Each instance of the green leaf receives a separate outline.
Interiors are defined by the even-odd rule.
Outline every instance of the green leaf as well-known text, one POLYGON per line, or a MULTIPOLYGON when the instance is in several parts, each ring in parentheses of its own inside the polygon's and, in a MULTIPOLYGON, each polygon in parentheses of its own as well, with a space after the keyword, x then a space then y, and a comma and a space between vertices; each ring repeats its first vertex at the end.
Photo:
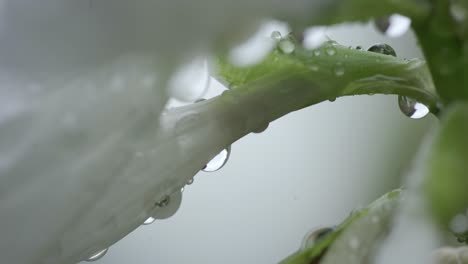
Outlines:
MULTIPOLYGON (((444 229, 451 226, 454 229, 454 221, 457 215, 468 213, 468 137, 468 104, 454 104, 441 118, 441 122, 440 127, 435 136, 426 165, 426 174, 425 189, 431 209, 437 221, 441 224, 444 229)), ((464 233, 455 231, 455 233, 464 233)), ((464 235, 468 234, 467 230, 464 235)))
POLYGON ((323 240, 318 241, 316 245, 307 249, 302 249, 282 261, 281 264, 297 264, 322 263, 362 263, 367 260, 370 252, 374 247, 379 238, 388 232, 391 218, 395 209, 399 202, 402 192, 401 190, 395 190, 388 193, 377 200, 364 209, 354 212, 331 233, 326 236, 323 240))

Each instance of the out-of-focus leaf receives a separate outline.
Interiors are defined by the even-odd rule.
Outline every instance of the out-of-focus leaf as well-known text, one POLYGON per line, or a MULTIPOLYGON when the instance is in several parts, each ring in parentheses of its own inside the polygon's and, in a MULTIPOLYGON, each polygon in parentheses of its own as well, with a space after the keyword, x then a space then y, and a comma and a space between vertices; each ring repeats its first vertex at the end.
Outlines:
POLYGON ((351 213, 351 214, 344 222, 337 226, 335 230, 319 241, 313 247, 301 250, 282 261, 281 264, 337 263, 357 263, 355 264, 369 263, 376 246, 382 237, 388 232, 393 213, 400 200, 402 190, 395 190, 388 193, 365 208, 351 213))
POLYGON ((460 103, 452 106, 441 118, 440 128, 435 135, 433 144, 430 150, 430 154, 427 161, 426 170, 425 189, 430 205, 430 207, 435 217, 444 229, 449 228, 460 235, 468 235, 468 192, 468 105, 460 103))

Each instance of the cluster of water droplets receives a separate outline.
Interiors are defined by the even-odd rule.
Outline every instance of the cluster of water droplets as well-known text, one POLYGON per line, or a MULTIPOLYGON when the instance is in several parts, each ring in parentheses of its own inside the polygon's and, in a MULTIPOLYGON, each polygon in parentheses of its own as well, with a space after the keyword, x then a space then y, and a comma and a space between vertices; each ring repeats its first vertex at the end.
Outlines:
MULTIPOLYGON (((398 95, 398 105, 402 113, 407 116, 413 119, 419 119, 424 117, 428 115, 430 111, 428 107, 422 103, 421 103, 414 99, 409 97, 398 95)), ((397 56, 395 51, 390 45, 386 44, 377 44, 370 47, 368 51, 382 54, 396 57, 397 56)))
POLYGON ((284 54, 289 54, 294 52, 296 48, 296 42, 290 33, 288 35, 283 37, 279 31, 273 31, 271 34, 271 38, 277 42, 277 46, 281 52, 286 53, 284 54))

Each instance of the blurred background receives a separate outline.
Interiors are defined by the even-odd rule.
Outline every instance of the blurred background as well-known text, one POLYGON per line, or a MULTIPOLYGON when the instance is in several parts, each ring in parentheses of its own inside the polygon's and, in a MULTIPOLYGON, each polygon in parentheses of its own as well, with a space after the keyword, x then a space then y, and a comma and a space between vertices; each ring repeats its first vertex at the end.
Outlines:
MULTIPOLYGON (((321 226, 332 226, 339 223, 354 209, 366 205, 384 193, 399 186, 425 132, 436 120, 431 116, 418 120, 409 119, 400 112, 396 96, 375 95, 339 98, 334 102, 325 102, 288 115, 272 123, 266 131, 260 134, 250 134, 233 144, 230 159, 220 171, 209 173, 201 172, 196 175, 194 183, 185 188, 181 207, 175 215, 165 220, 156 220, 152 225, 142 226, 111 247, 106 256, 95 263, 104 264, 137 263, 141 264, 166 263, 276 263, 299 248, 302 238, 308 231, 321 226)), ((413 34, 409 31, 400 38, 388 38, 376 30, 373 24, 348 24, 326 28, 326 35, 344 45, 354 46, 361 45, 364 49, 376 43, 388 43, 395 49, 399 57, 409 58, 422 57, 413 34)), ((226 89, 213 79, 206 97, 214 96, 226 89)))

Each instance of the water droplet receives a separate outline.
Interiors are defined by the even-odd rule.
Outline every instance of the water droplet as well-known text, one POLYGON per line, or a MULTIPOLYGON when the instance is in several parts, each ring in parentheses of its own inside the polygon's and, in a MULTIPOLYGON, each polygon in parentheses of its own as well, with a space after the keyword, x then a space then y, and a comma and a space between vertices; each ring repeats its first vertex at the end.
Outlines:
POLYGON ((467 231, 468 231, 468 216, 467 216, 463 214, 458 214, 452 219, 449 226, 453 233, 463 233, 467 231))
POLYGON ((313 230, 305 235, 301 244, 301 249, 305 249, 313 247, 315 244, 324 238, 334 230, 333 228, 327 228, 329 227, 325 228, 320 228, 313 230))
POLYGON ((344 75, 345 73, 345 68, 344 68, 342 63, 338 62, 335 66, 334 70, 334 74, 338 77, 340 77, 344 75))
POLYGON ((396 57, 396 53, 395 51, 390 45, 386 44, 378 44, 371 46, 368 50, 368 51, 382 54, 387 55, 393 56, 396 57))
POLYGON ((311 64, 309 68, 313 71, 315 71, 313 72, 319 71, 319 66, 315 64, 311 64))
POLYGON ((428 115, 429 111, 429 109, 426 105, 422 104, 411 98, 403 96, 398 96, 398 104, 400 109, 402 113, 409 117, 413 119, 419 119, 424 117, 428 115))
POLYGON ((290 37, 286 37, 286 38, 281 39, 278 45, 278 46, 283 53, 288 54, 292 53, 295 50, 296 46, 294 42, 290 37))
POLYGON ((403 35, 410 29, 411 23, 411 19, 405 16, 404 16, 397 14, 393 14, 393 15, 379 19, 375 20, 375 25, 379 31, 389 37, 399 37, 403 35))
POLYGON ((362 46, 358 46, 357 45, 356 50, 362 50, 362 46))
POLYGON ((336 97, 331 98, 327 99, 331 102, 332 102, 336 101, 336 97))
POLYGON ((108 250, 107 248, 105 249, 104 249, 94 254, 87 259, 86 260, 87 262, 91 262, 96 261, 100 259, 105 256, 108 250))
POLYGON ((360 242, 358 238, 357 237, 353 237, 349 240, 349 244, 348 242, 350 248, 354 250, 357 250, 360 246, 360 242))
POLYGON ((156 219, 152 217, 147 218, 144 222, 143 225, 149 225, 155 222, 156 219))
POLYGON ((320 56, 321 55, 321 51, 319 49, 315 49, 313 52, 314 56, 320 56))
POLYGON ((176 213, 180 206, 182 201, 182 192, 180 191, 176 191, 176 192, 170 195, 170 203, 167 203, 167 205, 163 207, 156 207, 151 214, 153 218, 158 219, 166 219, 170 217, 176 213))
POLYGON ((193 184, 194 180, 194 178, 189 179, 186 183, 186 185, 190 185, 193 184))
POLYGON ((335 47, 331 46, 327 46, 325 49, 325 53, 326 51, 327 55, 332 56, 334 56, 337 52, 335 47))
POLYGON ((181 192, 184 192, 185 188, 186 187, 182 187, 181 190, 181 192))
POLYGON ((281 33, 278 31, 273 31, 271 34, 271 38, 276 41, 280 41, 282 37, 281 33))
POLYGON ((253 133, 257 133, 258 134, 263 132, 269 127, 269 123, 266 123, 262 125, 252 131, 253 133))
POLYGON ((225 165, 229 158, 231 152, 231 148, 229 145, 227 148, 222 151, 206 164, 202 171, 208 172, 212 172, 216 171, 220 169, 225 165))
POLYGON ((167 206, 170 202, 170 197, 167 195, 163 197, 160 201, 156 202, 156 204, 154 204, 158 207, 163 207, 167 206))

